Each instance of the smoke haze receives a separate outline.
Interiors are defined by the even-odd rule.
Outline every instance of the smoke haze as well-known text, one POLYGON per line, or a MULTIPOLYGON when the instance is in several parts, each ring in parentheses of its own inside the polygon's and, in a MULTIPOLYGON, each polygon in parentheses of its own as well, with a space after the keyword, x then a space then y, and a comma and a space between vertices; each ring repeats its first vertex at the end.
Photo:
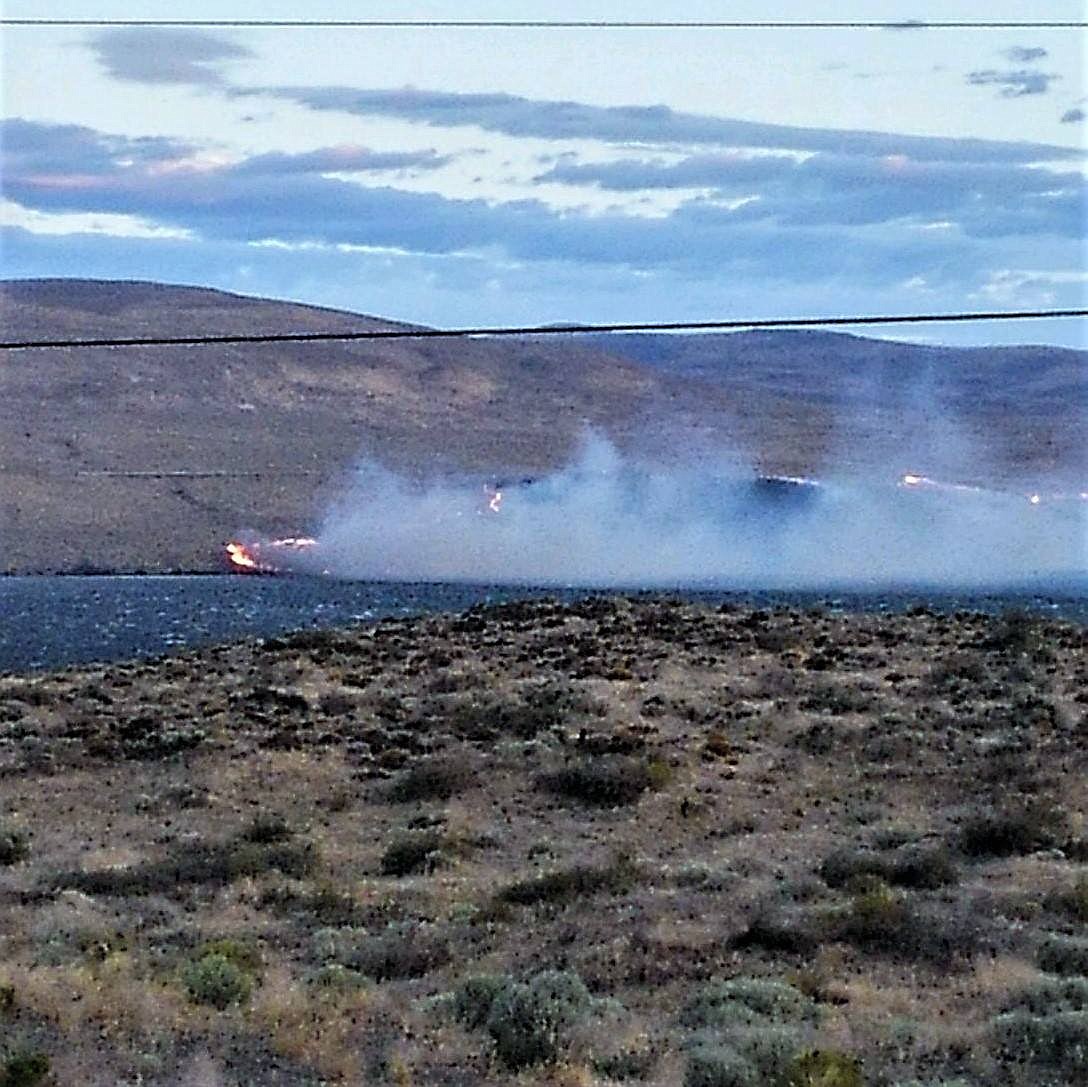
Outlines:
POLYGON ((604 439, 590 435, 574 464, 546 478, 503 486, 500 505, 485 487, 450 483, 414 484, 373 464, 362 465, 348 493, 328 513, 318 533, 321 569, 345 577, 414 581, 453 580, 614 587, 710 585, 783 588, 828 585, 998 585, 1080 576, 1085 572, 1087 503, 1078 495, 1045 495, 1033 506, 1028 494, 898 483, 904 471, 926 471, 927 465, 900 464, 868 472, 865 479, 777 482, 738 469, 735 456, 723 453, 717 466, 700 457, 697 467, 646 466, 624 457, 604 439))

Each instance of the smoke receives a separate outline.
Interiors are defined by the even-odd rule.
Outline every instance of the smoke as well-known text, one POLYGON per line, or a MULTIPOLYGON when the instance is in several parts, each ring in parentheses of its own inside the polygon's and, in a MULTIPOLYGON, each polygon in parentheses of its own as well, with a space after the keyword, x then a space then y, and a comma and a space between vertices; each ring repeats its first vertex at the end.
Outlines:
POLYGON ((606 440, 590 435, 574 463, 547 478, 503 486, 500 508, 484 485, 415 484, 372 463, 361 467, 350 489, 328 513, 319 531, 315 559, 326 572, 344 577, 414 581, 450 580, 591 586, 675 586, 796 587, 830 585, 1003 585, 1084 574, 1087 503, 1075 495, 1031 503, 1025 493, 899 485, 900 474, 915 465, 868 471, 865 478, 813 481, 764 479, 738 469, 735 455, 723 454, 719 463, 687 467, 643 465, 620 455, 606 440))

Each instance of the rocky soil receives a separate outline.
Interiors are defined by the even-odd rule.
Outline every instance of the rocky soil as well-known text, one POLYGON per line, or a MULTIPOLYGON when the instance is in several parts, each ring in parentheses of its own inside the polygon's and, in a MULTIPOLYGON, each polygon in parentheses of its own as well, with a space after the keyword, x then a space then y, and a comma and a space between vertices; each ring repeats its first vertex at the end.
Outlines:
POLYGON ((861 616, 694 606, 659 598, 593 598, 570 605, 538 601, 220 647, 158 661, 0 678, 0 1082, 7 1084, 683 1084, 687 1087, 834 1087, 1064 1085, 1088 1080, 1088 635, 1083 628, 1009 614, 861 616))

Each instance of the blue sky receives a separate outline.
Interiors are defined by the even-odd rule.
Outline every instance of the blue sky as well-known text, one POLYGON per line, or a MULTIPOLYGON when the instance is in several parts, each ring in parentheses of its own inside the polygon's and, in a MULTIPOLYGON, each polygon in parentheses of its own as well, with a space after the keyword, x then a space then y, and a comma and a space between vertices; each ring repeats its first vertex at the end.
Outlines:
MULTIPOLYGON (((759 318, 819 314, 1084 306, 1087 146, 1083 30, 973 30, 169 29, 5 28, 3 39, 3 271, 8 276, 76 275, 159 279, 295 299, 436 325, 759 318)), ((318 3, 305 5, 306 18, 660 18, 660 5, 648 3, 318 3)), ((78 18, 299 18, 297 3, 53 1, 49 16, 78 18)), ((952 342, 1040 341, 1084 345, 1079 323, 925 328, 919 334, 952 342)), ((813 4, 764 3, 687 3, 669 14, 684 19, 805 19, 813 4)), ((1038 3, 944 1, 934 19, 1040 19, 1038 3)), ((835 4, 834 18, 909 20, 932 14, 897 2, 835 4)), ((1081 4, 1051 0, 1046 19, 1082 19, 1081 4)), ((40 4, 7 0, 7 17, 40 16, 40 4)))

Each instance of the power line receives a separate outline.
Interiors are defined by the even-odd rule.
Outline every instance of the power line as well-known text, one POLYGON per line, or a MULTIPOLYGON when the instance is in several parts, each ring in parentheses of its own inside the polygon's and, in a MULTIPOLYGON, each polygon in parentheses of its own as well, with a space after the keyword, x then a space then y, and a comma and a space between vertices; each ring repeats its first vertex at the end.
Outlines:
POLYGON ((412 327, 399 329, 251 334, 216 334, 212 335, 0 341, 0 350, 54 349, 80 347, 198 346, 205 345, 289 342, 368 341, 378 340, 571 335, 634 332, 713 331, 802 327, 825 327, 1080 318, 1088 317, 1088 308, 1015 311, 971 312, 795 318, 598 324, 555 324, 544 326, 484 326, 441 329, 412 327))
POLYGON ((127 27, 135 28, 174 27, 199 28, 339 28, 498 29, 872 29, 899 30, 942 29, 1082 29, 1088 27, 1088 22, 1081 20, 964 21, 960 20, 857 21, 837 20, 798 21, 658 20, 470 20, 339 19, 289 20, 252 19, 75 19, 53 18, 0 18, 0 25, 15 27, 127 27))

